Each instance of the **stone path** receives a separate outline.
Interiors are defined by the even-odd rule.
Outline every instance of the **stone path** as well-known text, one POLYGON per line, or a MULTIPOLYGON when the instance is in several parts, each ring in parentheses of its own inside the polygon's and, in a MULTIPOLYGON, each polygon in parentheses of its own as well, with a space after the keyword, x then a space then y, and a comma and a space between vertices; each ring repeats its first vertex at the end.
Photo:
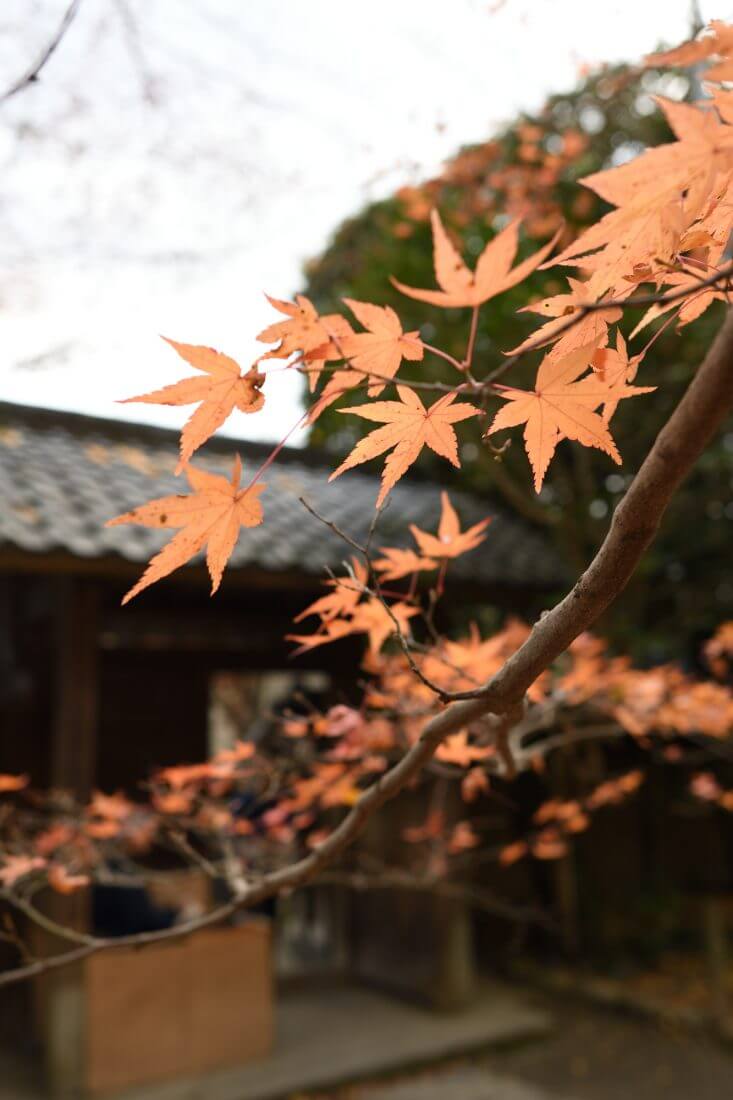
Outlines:
POLYGON ((607 1009, 567 998, 552 996, 538 1000, 538 1004, 545 1003, 553 1018, 553 1033, 544 1041, 490 1055, 485 1061, 487 1069, 545 1090, 553 1098, 580 1100, 729 1100, 733 1095, 733 1048, 706 1035, 667 1023, 658 1024, 629 1011, 607 1009))
MULTIPOLYGON (((485 1053, 548 1035, 551 1027, 551 1013, 533 1007, 528 998, 506 986, 492 982, 466 1011, 443 1015, 361 987, 339 987, 283 993, 278 999, 276 1044, 272 1056, 251 1065, 197 1079, 168 1082, 115 1095, 115 1100, 279 1100, 283 1097, 333 1088, 343 1083, 383 1077, 476 1052, 485 1053)), ((458 1072, 461 1091, 426 1092, 424 1096, 438 1100, 544 1100, 544 1094, 527 1089, 507 1093, 501 1078, 484 1071, 477 1077, 463 1067, 458 1072)), ((42 1094, 22 1076, 23 1066, 15 1075, 9 1065, 0 1076, 0 1100, 41 1100, 42 1094)), ((396 1092, 396 1100, 412 1100, 415 1092, 396 1092)), ((432 1088, 432 1083, 425 1080, 421 1088, 432 1088)))
POLYGON ((665 1023, 660 1024, 636 1014, 555 995, 534 995, 534 1003, 552 1016, 552 1032, 541 1041, 489 1050, 441 1067, 401 1075, 398 1080, 380 1081, 308 1097, 308 1100, 691 1100, 729 1100, 733 1095, 733 1047, 700 1032, 665 1023))
POLYGON ((409 1080, 356 1093, 354 1100, 551 1100, 548 1093, 534 1086, 489 1071, 478 1066, 464 1066, 452 1069, 434 1072, 429 1076, 421 1075, 409 1080))
MULTIPOLYGON (((552 1022, 548 1013, 532 1008, 520 994, 499 985, 489 987, 467 1011, 448 1015, 438 1014, 364 988, 338 988, 316 992, 292 993, 281 998, 278 1007, 278 1034, 275 1050, 269 1059, 227 1074, 219 1074, 204 1083, 179 1084, 126 1094, 125 1100, 223 1100, 269 1100, 398 1071, 471 1052, 545 1036, 552 1022)), ((517 1096, 515 1100, 537 1100, 533 1097, 517 1096)))

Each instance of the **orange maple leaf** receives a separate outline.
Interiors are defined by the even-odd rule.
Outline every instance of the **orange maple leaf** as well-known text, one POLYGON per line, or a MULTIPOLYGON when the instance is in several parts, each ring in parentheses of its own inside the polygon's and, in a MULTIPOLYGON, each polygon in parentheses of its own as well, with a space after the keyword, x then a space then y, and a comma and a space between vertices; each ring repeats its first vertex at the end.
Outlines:
MULTIPOLYGON (((688 104, 657 99, 678 141, 650 149, 628 162, 583 178, 580 182, 616 208, 588 228, 546 266, 569 263, 597 273, 600 289, 621 285, 623 279, 645 279, 675 261, 679 252, 700 244, 699 221, 711 199, 711 189, 724 191, 731 177, 730 159, 733 142, 733 128, 710 110, 700 110, 688 104)), ((724 208, 718 215, 706 218, 708 233, 714 229, 724 248, 729 233, 729 218, 724 208)))
MULTIPOLYGON (((302 368, 308 375, 309 388, 312 393, 327 361, 344 358, 340 341, 354 333, 347 319, 337 314, 320 316, 308 298, 302 295, 296 295, 294 304, 266 296, 271 305, 287 316, 288 320, 274 323, 259 333, 257 339, 265 343, 278 341, 278 346, 264 354, 262 358, 287 358, 300 351, 308 367, 302 368)), ((322 409, 310 414, 312 423, 322 409)))
POLYGON ((454 558, 477 547, 487 537, 483 533, 491 521, 491 517, 485 518, 462 533, 458 516, 451 503, 447 492, 443 491, 441 495, 442 511, 437 536, 427 533, 414 524, 410 524, 410 529, 423 555, 434 558, 443 559, 454 558))
MULTIPOLYGON (((530 631, 527 625, 516 619, 510 618, 499 633, 483 639, 475 623, 471 624, 468 637, 457 641, 446 640, 444 644, 444 652, 450 666, 465 674, 464 680, 455 686, 468 688, 484 682, 496 673, 524 642, 528 636, 530 631)), ((547 687, 547 674, 543 674, 528 688, 528 695, 531 700, 538 702, 544 699, 547 687)))
POLYGON ((376 396, 385 388, 386 380, 393 378, 399 368, 403 358, 414 361, 423 360, 424 348, 417 331, 404 333, 399 318, 393 309, 345 298, 344 302, 368 331, 347 336, 339 342, 344 356, 351 361, 352 367, 368 376, 372 374, 380 376, 370 383, 367 391, 369 396, 376 396))
MULTIPOLYGON (((521 308, 518 312, 534 312, 550 319, 519 345, 507 354, 520 355, 529 348, 534 349, 553 341, 558 340, 552 355, 557 358, 591 342, 599 346, 605 342, 608 326, 622 318, 622 311, 618 306, 600 310, 592 310, 578 320, 571 323, 569 319, 587 304, 595 304, 602 295, 597 292, 598 276, 594 274, 590 279, 584 282, 573 278, 568 278, 569 292, 552 296, 521 308)), ((615 296, 630 294, 634 288, 630 285, 615 296)))
POLYGON ((677 67, 688 67, 701 61, 716 57, 721 60, 720 64, 704 73, 706 79, 720 81, 733 79, 733 60, 730 56, 733 51, 733 28, 720 20, 713 20, 702 37, 684 43, 674 49, 649 55, 645 59, 645 66, 650 67, 670 66, 677 67))
POLYGON ((437 568, 438 563, 430 558, 421 556, 411 549, 388 547, 380 547, 385 557, 374 560, 372 565, 381 575, 382 581, 394 581, 420 571, 427 571, 437 568))
POLYGON ((268 326, 258 334, 257 339, 261 342, 267 343, 278 342, 278 346, 265 353, 264 358, 288 358, 297 351, 308 353, 323 345, 328 345, 332 338, 339 339, 350 335, 353 330, 346 319, 337 314, 320 316, 310 300, 302 295, 296 295, 295 303, 279 300, 266 295, 267 299, 275 309, 287 316, 288 320, 276 322, 268 326))
POLYGON ((364 633, 368 635, 370 653, 377 654, 387 638, 396 632, 396 623, 402 633, 408 633, 408 620, 420 611, 401 601, 390 605, 391 616, 379 598, 371 596, 366 600, 353 606, 344 606, 343 613, 349 615, 349 619, 329 617, 318 601, 298 617, 302 618, 307 614, 317 613, 322 615, 321 625, 313 635, 287 635, 286 639, 299 643, 296 655, 324 644, 328 644, 354 634, 364 633))
POLYGON ((250 759, 256 754, 256 747, 254 743, 250 741, 241 740, 241 738, 237 740, 232 748, 224 749, 220 750, 214 757, 214 761, 218 763, 231 763, 233 764, 250 759))
POLYGON ((518 840, 507 845, 502 848, 499 854, 499 862, 501 866, 510 866, 523 858, 527 855, 529 850, 526 842, 522 840, 518 840))
POLYGON ((219 588, 224 569, 237 541, 240 527, 252 527, 261 524, 263 516, 259 495, 265 487, 261 482, 240 490, 241 460, 236 456, 231 480, 187 465, 186 473, 193 492, 189 495, 172 495, 151 501, 107 522, 106 527, 129 523, 158 528, 182 528, 151 560, 139 581, 124 596, 122 603, 126 603, 142 590, 186 563, 207 544, 207 565, 212 581, 211 595, 219 588))
POLYGON ((183 792, 154 792, 151 799, 155 809, 163 815, 188 815, 193 808, 195 799, 194 792, 183 792))
MULTIPOLYGON (((619 398, 614 395, 619 385, 633 382, 636 377, 639 366, 644 356, 644 352, 630 357, 625 340, 619 328, 616 335, 616 350, 605 347, 598 348, 593 356, 592 367, 596 377, 606 385, 611 392, 604 401, 601 414, 607 425, 616 410, 619 398)), ((582 385, 594 386, 593 376, 583 380, 582 385)))
POLYGON ((319 646, 340 640, 354 633, 354 629, 350 621, 342 619, 329 619, 323 621, 317 632, 311 635, 302 635, 290 634, 285 636, 286 640, 298 643, 298 647, 293 653, 294 657, 319 646))
POLYGON ((29 782, 29 776, 25 774, 18 775, 14 774, 6 774, 4 773, 0 775, 0 793, 14 792, 19 791, 28 786, 29 782))
POLYGON ((438 400, 427 410, 418 395, 406 385, 397 385, 399 401, 382 401, 337 410, 342 413, 348 413, 361 416, 365 419, 383 423, 384 427, 372 431, 356 445, 348 457, 331 475, 329 480, 333 480, 347 470, 391 450, 384 467, 381 487, 377 500, 377 508, 381 505, 391 489, 415 461, 425 445, 459 468, 456 436, 452 424, 478 414, 480 410, 467 403, 454 404, 456 394, 450 393, 438 400))
POLYGON ((431 215, 434 249, 434 265, 436 280, 442 289, 438 291, 420 289, 407 286, 393 278, 393 285, 408 297, 443 307, 476 307, 522 281, 540 265, 554 247, 558 233, 549 243, 511 270, 511 265, 515 257, 518 245, 519 222, 512 222, 487 244, 477 261, 474 273, 468 269, 445 231, 438 210, 433 210, 431 215))
POLYGON ((162 337, 186 362, 203 373, 203 377, 193 376, 151 392, 126 399, 120 403, 139 402, 178 406, 201 402, 183 427, 180 440, 180 458, 176 471, 177 475, 197 449, 211 437, 235 409, 244 413, 253 413, 262 408, 265 399, 260 389, 265 380, 265 375, 257 371, 256 365, 243 374, 235 360, 209 347, 184 344, 162 337))
POLYGON ((417 332, 403 333, 399 319, 392 309, 344 299, 368 331, 364 333, 353 333, 349 326, 348 333, 332 337, 327 344, 318 346, 304 354, 311 392, 327 362, 345 358, 351 361, 334 372, 317 400, 308 412, 308 424, 314 423, 323 411, 349 390, 363 383, 370 374, 375 375, 367 390, 370 397, 378 395, 387 383, 383 379, 393 379, 403 358, 419 362, 423 357, 424 349, 417 332))
POLYGON ((463 768, 468 767, 478 761, 494 755, 494 749, 492 745, 482 746, 473 745, 469 743, 469 736, 467 730, 463 730, 446 738, 436 751, 435 758, 444 763, 451 763, 463 768))
POLYGON ((567 845, 557 829, 550 828, 542 831, 531 844, 531 853, 536 859, 545 860, 552 860, 559 859, 566 855, 568 850, 567 845))
POLYGON ((311 615, 318 614, 324 621, 351 614, 359 602, 366 589, 368 574, 366 566, 354 556, 351 560, 352 576, 333 578, 323 583, 333 591, 315 601, 298 614, 293 621, 298 622, 311 615))
POLYGON ((391 616, 381 601, 375 597, 371 597, 358 606, 352 617, 352 631, 356 633, 367 633, 369 641, 369 647, 372 653, 377 654, 386 640, 396 632, 395 620, 402 634, 407 634, 409 630, 408 620, 419 613, 419 609, 400 601, 390 605, 391 616))
POLYGON ((604 381, 596 372, 579 381, 578 379, 591 362, 596 349, 588 344, 557 361, 546 356, 539 368, 534 391, 526 391, 505 387, 499 395, 509 403, 498 412, 487 432, 487 436, 506 428, 523 424, 525 446, 534 474, 535 489, 539 493, 547 469, 559 441, 564 437, 604 451, 619 465, 621 459, 605 421, 594 409, 605 402, 613 402, 649 391, 653 388, 628 386, 624 381, 604 381))
MULTIPOLYGON (((338 333, 332 328, 333 333, 326 344, 320 344, 312 350, 304 352, 302 358, 305 365, 300 368, 301 372, 308 374, 309 390, 313 392, 327 363, 345 359, 345 354, 343 348, 344 341, 354 334, 349 322, 344 318, 333 315, 334 319, 342 323, 338 329, 338 333)), ((332 373, 331 380, 326 388, 330 392, 334 389, 333 382, 334 378, 345 373, 351 376, 351 380, 345 385, 346 389, 357 384, 363 380, 365 376, 355 370, 347 363, 339 370, 332 373)), ((333 398, 328 403, 332 403, 333 398)))
POLYGON ((651 322, 668 311, 677 311, 679 329, 699 318, 715 300, 725 300, 728 292, 724 289, 714 286, 700 287, 700 277, 696 272, 683 271, 667 273, 664 279, 665 286, 670 287, 670 293, 676 296, 670 302, 660 301, 651 305, 629 335, 632 339, 651 322), (689 295, 680 299, 676 295, 687 288, 689 295))

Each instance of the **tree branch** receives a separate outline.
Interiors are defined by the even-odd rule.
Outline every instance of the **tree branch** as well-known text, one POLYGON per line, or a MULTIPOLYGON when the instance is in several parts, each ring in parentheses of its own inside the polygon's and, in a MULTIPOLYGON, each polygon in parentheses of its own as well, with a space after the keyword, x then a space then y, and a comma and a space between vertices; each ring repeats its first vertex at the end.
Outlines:
POLYGON ((391 769, 369 786, 327 839, 302 859, 247 883, 229 902, 196 919, 165 930, 110 939, 93 937, 72 950, 24 965, 0 975, 0 986, 19 981, 85 958, 99 950, 152 944, 190 933, 225 920, 238 909, 253 906, 281 892, 292 890, 312 880, 358 838, 374 814, 388 801, 398 795, 425 766, 445 738, 487 714, 504 715, 519 707, 530 684, 584 631, 589 629, 626 585, 642 555, 654 537, 671 497, 733 408, 733 311, 729 311, 701 367, 644 461, 626 495, 617 508, 608 533, 596 556, 565 598, 539 619, 526 641, 484 687, 451 704, 427 722, 416 742, 391 769))
POLYGON ((31 84, 37 81, 41 71, 49 61, 62 41, 79 9, 81 0, 72 0, 67 9, 55 34, 45 47, 39 56, 26 72, 19 77, 8 89, 0 95, 0 102, 6 101, 31 84))

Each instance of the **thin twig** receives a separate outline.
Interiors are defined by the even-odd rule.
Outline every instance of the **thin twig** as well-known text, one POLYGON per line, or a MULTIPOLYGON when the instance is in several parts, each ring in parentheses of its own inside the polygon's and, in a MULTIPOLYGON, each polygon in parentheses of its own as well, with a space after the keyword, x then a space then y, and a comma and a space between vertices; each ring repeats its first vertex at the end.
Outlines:
POLYGON ((482 387, 489 387, 501 376, 527 354, 554 342, 591 313, 604 311, 613 308, 640 308, 657 304, 671 303, 697 294, 704 289, 727 284, 733 272, 733 260, 725 269, 718 270, 708 278, 700 280, 699 284, 693 288, 688 287, 662 294, 648 294, 622 299, 602 299, 598 301, 580 304, 572 314, 568 315, 567 321, 554 330, 551 337, 546 336, 524 345, 521 351, 508 356, 502 364, 477 384, 482 387))
POLYGON ((76 15, 82 0, 72 0, 63 17, 56 32, 37 59, 4 93, 0 94, 0 102, 8 100, 27 87, 37 81, 42 70, 47 64, 61 43, 76 15))

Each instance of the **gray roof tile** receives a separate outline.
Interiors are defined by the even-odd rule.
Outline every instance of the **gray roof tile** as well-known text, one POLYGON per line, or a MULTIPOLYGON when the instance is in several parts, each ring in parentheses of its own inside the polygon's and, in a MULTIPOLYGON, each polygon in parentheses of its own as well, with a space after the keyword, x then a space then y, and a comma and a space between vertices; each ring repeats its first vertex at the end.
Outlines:
MULTIPOLYGON (((173 477, 179 435, 173 431, 0 402, 0 546, 37 554, 59 551, 88 560, 114 555, 133 562, 145 562, 172 533, 132 526, 104 528, 105 520, 152 498, 186 490, 185 479, 173 477)), ((267 472, 264 497, 265 525, 242 532, 229 566, 233 569, 254 566, 270 571, 294 570, 321 575, 325 567, 335 567, 351 553, 345 544, 305 511, 297 498, 304 496, 318 511, 360 541, 366 539, 380 482, 374 475, 355 469, 329 485, 327 459, 308 450, 285 449, 267 472)), ((544 587, 559 583, 564 575, 556 554, 536 531, 501 508, 460 491, 450 494, 465 526, 493 514, 489 536, 479 549, 455 563, 453 574, 479 582, 544 587)), ((375 546, 408 542, 407 524, 413 522, 428 530, 435 529, 440 510, 439 487, 429 481, 404 478, 395 489, 379 523, 375 546)), ((246 473, 262 463, 270 447, 218 437, 199 452, 193 462, 214 471, 229 473, 235 452, 241 453, 246 473)))

